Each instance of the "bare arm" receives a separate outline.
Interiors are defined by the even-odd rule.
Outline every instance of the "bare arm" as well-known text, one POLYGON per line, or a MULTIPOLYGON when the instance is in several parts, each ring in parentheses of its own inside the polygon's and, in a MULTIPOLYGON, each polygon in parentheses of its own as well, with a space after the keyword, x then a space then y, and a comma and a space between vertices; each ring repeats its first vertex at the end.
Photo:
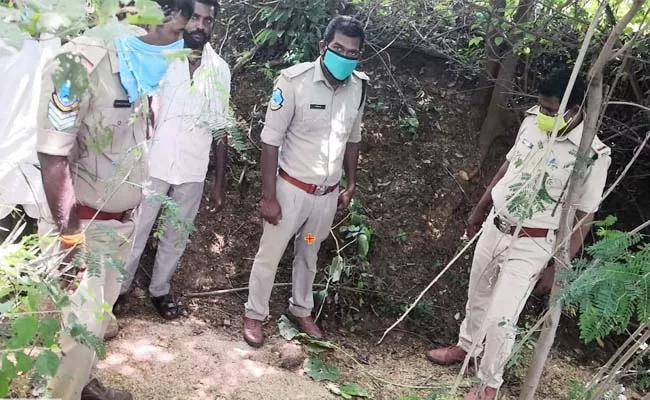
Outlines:
POLYGON ((479 231, 488 211, 493 203, 491 192, 494 187, 504 176, 509 166, 509 162, 505 161, 495 175, 482 196, 471 212, 467 222, 467 235, 471 238, 475 236, 479 231))
POLYGON ((262 144, 261 166, 262 180, 262 198, 260 202, 260 215, 270 224, 276 225, 282 220, 282 211, 276 196, 276 187, 278 159, 278 147, 263 143, 262 144))
POLYGON ((276 185, 277 175, 276 175, 278 164, 278 147, 262 143, 261 167, 262 179, 262 198, 270 200, 276 200, 276 185))
POLYGON ((76 211, 76 199, 72 182, 72 178, 68 158, 64 156, 58 156, 45 154, 39 152, 38 156, 41 167, 43 184, 48 204, 55 222, 61 234, 66 235, 74 234, 80 232, 81 228, 79 217, 76 211))
POLYGON ((344 170, 346 175, 347 185, 346 184, 347 190, 353 191, 356 186, 356 178, 358 163, 360 148, 360 143, 347 143, 343 162, 344 170))
POLYGON ((487 212, 493 203, 491 193, 494 187, 503 177, 508 169, 509 163, 508 161, 505 161, 497 172, 488 186, 485 191, 481 198, 474 208, 472 213, 478 213, 484 217, 487 212))
POLYGON ((346 188, 342 190, 339 196, 339 209, 344 209, 349 205, 354 193, 356 185, 356 177, 360 148, 360 143, 355 143, 347 142, 346 149, 344 155, 343 166, 345 171, 347 183, 346 188))
POLYGON ((570 241, 569 247, 569 251, 570 259, 572 259, 578 255, 591 228, 594 217, 594 213, 587 214, 577 210, 575 218, 577 223, 581 221, 584 217, 584 220, 580 226, 575 231, 572 235, 570 241))

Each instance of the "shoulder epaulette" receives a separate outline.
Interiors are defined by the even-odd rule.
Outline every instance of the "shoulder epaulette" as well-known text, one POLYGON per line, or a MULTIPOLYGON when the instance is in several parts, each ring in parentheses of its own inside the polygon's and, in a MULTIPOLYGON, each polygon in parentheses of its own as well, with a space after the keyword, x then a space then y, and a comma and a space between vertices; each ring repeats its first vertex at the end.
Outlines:
POLYGON ((370 79, 369 76, 365 73, 360 71, 354 70, 353 73, 356 77, 362 80, 367 81, 370 79))
POLYGON ((537 104, 526 111, 526 116, 535 115, 537 115, 539 112, 539 107, 537 104))
POLYGON ((91 73, 103 59, 108 55, 107 42, 101 39, 82 36, 80 36, 67 43, 63 47, 63 52, 72 52, 81 56, 84 67, 91 73))
POLYGON ((285 77, 290 80, 299 76, 313 68, 315 64, 314 62, 306 62, 304 63, 300 63, 285 69, 281 71, 281 75, 285 77))
POLYGON ((592 142, 591 147, 591 148, 595 154, 594 153, 595 158, 597 158, 601 156, 609 156, 611 153, 611 148, 605 144, 596 136, 595 136, 592 142))

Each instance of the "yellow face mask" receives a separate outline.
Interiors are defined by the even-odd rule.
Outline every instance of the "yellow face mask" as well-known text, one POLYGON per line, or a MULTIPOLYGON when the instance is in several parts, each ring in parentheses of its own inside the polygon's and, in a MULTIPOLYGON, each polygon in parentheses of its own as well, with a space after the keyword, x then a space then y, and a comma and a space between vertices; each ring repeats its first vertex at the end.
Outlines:
POLYGON ((555 122, 555 118, 561 118, 561 119, 558 131, 562 131, 568 124, 568 122, 564 120, 564 116, 561 117, 557 116, 549 116, 542 113, 538 111, 537 118, 537 126, 543 131, 551 133, 555 122))

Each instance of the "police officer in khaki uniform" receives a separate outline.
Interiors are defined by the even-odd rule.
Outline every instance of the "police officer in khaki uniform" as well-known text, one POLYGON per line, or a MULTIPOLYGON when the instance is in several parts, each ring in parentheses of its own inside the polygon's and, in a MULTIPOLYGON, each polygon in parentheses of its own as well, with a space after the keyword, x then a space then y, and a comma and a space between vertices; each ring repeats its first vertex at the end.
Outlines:
POLYGON ((260 211, 264 221, 264 230, 250 276, 249 295, 245 308, 244 327, 244 338, 251 346, 260 347, 264 340, 262 323, 269 314, 269 301, 278 264, 290 239, 294 237, 293 288, 287 315, 296 322, 302 331, 316 338, 323 336, 311 317, 313 305, 312 286, 316 271, 317 255, 321 242, 327 238, 337 209, 347 207, 354 192, 361 134, 361 123, 367 76, 355 70, 364 39, 363 27, 357 19, 339 15, 330 22, 320 43, 320 57, 314 62, 302 63, 282 71, 277 81, 269 103, 262 135, 262 197, 260 211), (342 169, 346 173, 347 187, 339 192, 342 169))
POLYGON ((540 86, 539 105, 530 109, 520 128, 516 142, 507 155, 505 161, 469 217, 467 232, 471 238, 477 233, 484 220, 484 231, 477 243, 471 271, 465 319, 462 324, 457 345, 428 351, 427 356, 434 363, 445 365, 461 362, 471 350, 473 356, 483 356, 477 374, 481 384, 473 387, 464 400, 494 399, 503 381, 502 374, 515 342, 515 329, 519 315, 539 276, 552 258, 562 207, 576 207, 576 222, 587 218, 571 237, 570 252, 572 257, 578 253, 600 203, 610 163, 610 149, 597 138, 592 142, 589 166, 585 172, 577 204, 566 204, 566 187, 573 168, 584 125, 581 107, 585 92, 585 83, 579 79, 572 90, 565 115, 559 116, 561 129, 553 142, 550 137, 562 97, 569 81, 570 71, 558 70, 549 75, 540 86), (522 225, 517 238, 513 237, 517 224, 522 225), (536 193, 535 186, 541 176, 541 189, 536 193), (484 217, 491 207, 488 218, 484 217))
MULTIPOLYGON (((83 266, 78 272, 73 266, 72 273, 80 281, 69 283, 70 305, 61 310, 64 325, 75 319, 95 335, 102 337, 111 317, 97 318, 104 311, 103 304, 113 305, 119 294, 121 270, 131 249, 134 230, 131 212, 141 201, 142 187, 147 177, 146 140, 151 120, 145 104, 146 96, 132 103, 128 99, 123 78, 129 71, 120 70, 120 59, 128 56, 115 50, 114 43, 80 36, 64 46, 61 55, 44 72, 38 118, 37 149, 41 165, 45 192, 62 248, 83 256, 83 266), (80 97, 73 88, 71 81, 65 79, 55 87, 53 77, 62 59, 73 56, 79 59, 88 73, 88 87, 80 97)), ((61 339, 62 360, 56 375, 48 384, 49 396, 63 399, 132 399, 131 393, 106 388, 96 379, 87 382, 95 360, 94 350, 64 333, 61 339)), ((153 46, 163 46, 179 40, 193 11, 193 1, 175 0, 168 9, 165 24, 150 28, 150 33, 138 39, 153 46)))

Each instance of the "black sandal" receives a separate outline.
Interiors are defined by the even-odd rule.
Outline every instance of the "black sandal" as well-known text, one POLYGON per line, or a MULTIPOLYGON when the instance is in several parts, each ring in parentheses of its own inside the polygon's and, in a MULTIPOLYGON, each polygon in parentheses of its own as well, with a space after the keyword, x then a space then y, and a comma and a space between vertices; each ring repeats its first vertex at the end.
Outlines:
POLYGON ((180 316, 179 309, 178 305, 171 294, 166 294, 166 295, 155 297, 151 297, 152 302, 161 317, 167 320, 172 320, 177 318, 180 316))

